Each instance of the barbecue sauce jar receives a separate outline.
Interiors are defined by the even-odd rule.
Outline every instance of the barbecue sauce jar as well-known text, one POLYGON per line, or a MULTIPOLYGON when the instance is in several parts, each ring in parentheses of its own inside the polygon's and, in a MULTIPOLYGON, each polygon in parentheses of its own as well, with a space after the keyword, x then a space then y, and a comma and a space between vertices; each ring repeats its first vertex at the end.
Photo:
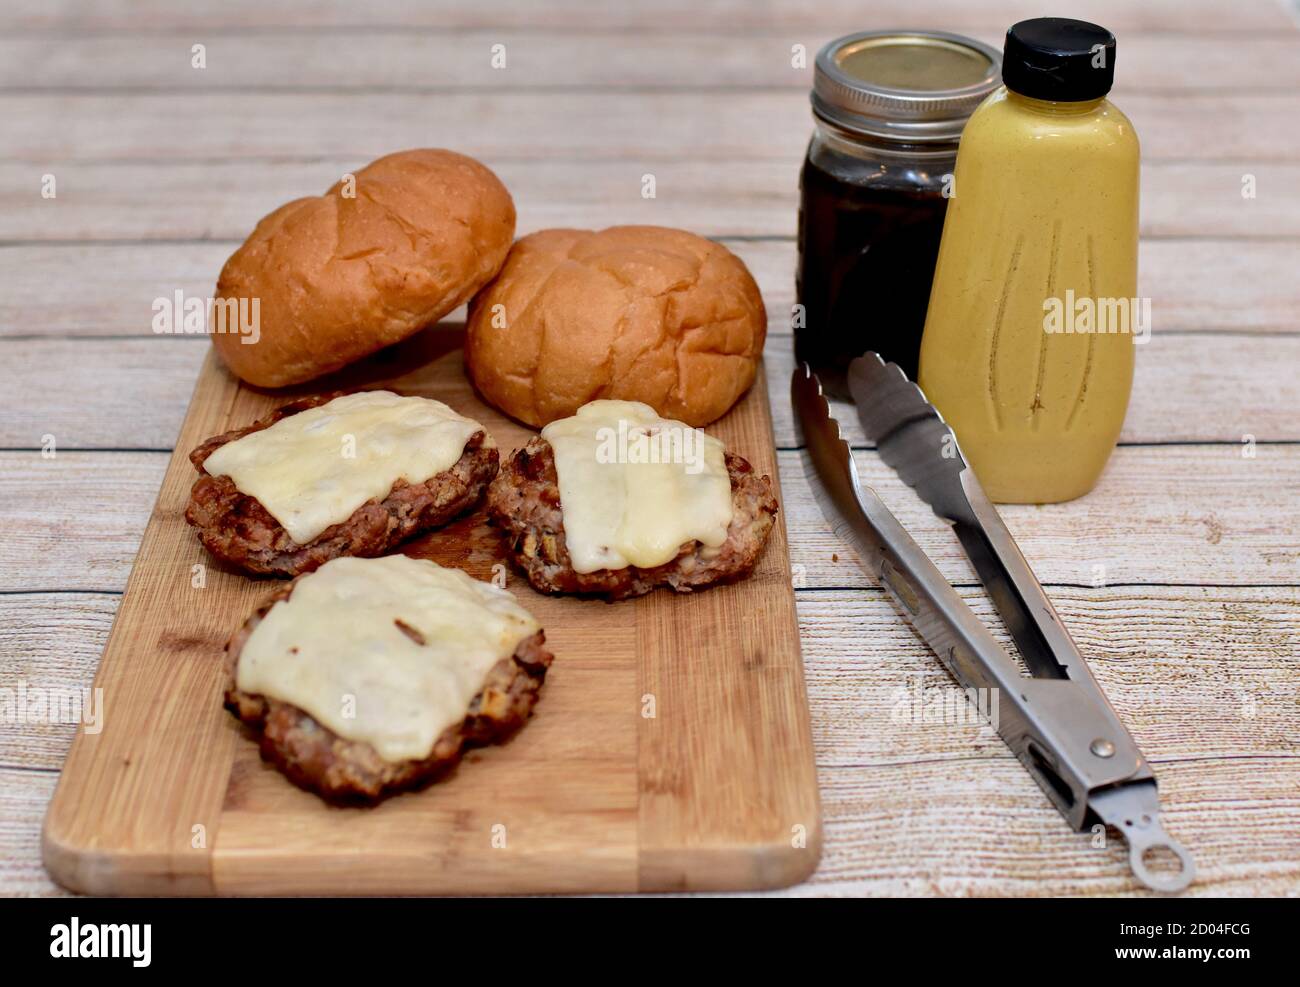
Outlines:
POLYGON ((830 394, 846 398, 845 372, 849 361, 870 349, 897 363, 915 380, 919 349, 948 198, 957 193, 952 178, 960 132, 970 114, 1000 83, 1000 55, 995 49, 974 40, 947 33, 887 31, 852 34, 828 43, 816 57, 812 103, 815 126, 801 174, 796 280, 797 306, 792 319, 797 360, 808 362, 830 394))

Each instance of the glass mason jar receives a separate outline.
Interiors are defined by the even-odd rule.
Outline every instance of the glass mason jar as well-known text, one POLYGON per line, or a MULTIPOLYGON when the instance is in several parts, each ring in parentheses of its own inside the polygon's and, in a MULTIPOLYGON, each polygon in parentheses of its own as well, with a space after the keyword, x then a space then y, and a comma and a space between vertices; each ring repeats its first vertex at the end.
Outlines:
POLYGON ((850 360, 871 349, 898 364, 915 380, 922 331, 948 198, 954 193, 952 178, 960 132, 971 112, 1000 84, 1000 55, 991 47, 961 36, 937 32, 888 32, 857 33, 829 43, 817 55, 812 96, 815 126, 801 175, 796 280, 797 308, 792 321, 797 359, 809 363, 829 393, 846 398, 845 371, 850 360))

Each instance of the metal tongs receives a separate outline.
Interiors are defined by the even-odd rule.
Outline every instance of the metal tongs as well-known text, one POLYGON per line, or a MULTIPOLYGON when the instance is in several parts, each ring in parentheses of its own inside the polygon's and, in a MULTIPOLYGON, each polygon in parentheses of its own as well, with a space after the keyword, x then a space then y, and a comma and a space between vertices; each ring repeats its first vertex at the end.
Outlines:
POLYGON ((795 369, 790 396, 803 437, 804 456, 822 482, 812 484, 823 512, 838 537, 855 547, 863 566, 876 577, 962 687, 998 691, 997 731, 1073 828, 1082 832, 1100 821, 1119 829, 1129 843, 1132 872, 1149 888, 1167 892, 1183 890, 1195 877, 1191 855, 1161 827, 1156 780, 1151 768, 1110 705, 1018 547, 965 461, 950 427, 896 364, 885 364, 877 354, 869 353, 851 362, 847 378, 863 430, 882 458, 955 532, 1033 677, 1028 677, 961 598, 871 488, 864 486, 816 377, 805 364, 795 369), (1165 847, 1180 860, 1180 872, 1156 872, 1146 865, 1149 851, 1165 847))

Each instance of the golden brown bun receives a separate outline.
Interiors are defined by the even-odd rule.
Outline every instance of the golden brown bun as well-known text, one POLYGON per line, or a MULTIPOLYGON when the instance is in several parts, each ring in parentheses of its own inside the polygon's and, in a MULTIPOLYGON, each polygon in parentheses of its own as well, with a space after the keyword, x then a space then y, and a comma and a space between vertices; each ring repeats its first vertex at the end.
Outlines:
POLYGON ((260 340, 248 345, 238 333, 211 333, 217 352, 236 375, 257 386, 277 387, 300 383, 337 369, 403 339, 462 305, 499 271, 513 239, 516 213, 508 190, 488 168, 473 159, 447 150, 427 149, 401 152, 382 157, 355 173, 355 197, 343 197, 343 181, 323 195, 291 201, 263 218, 245 243, 225 263, 215 293, 220 298, 260 298, 260 340))
POLYGON ((583 404, 601 398, 642 401, 663 415, 698 427, 721 417, 752 384, 765 339, 766 317, 760 292, 745 265, 725 247, 684 231, 654 226, 625 226, 596 231, 553 228, 524 237, 514 245, 499 276, 471 302, 466 349, 467 368, 474 384, 488 401, 518 420, 537 427, 572 414, 583 404))

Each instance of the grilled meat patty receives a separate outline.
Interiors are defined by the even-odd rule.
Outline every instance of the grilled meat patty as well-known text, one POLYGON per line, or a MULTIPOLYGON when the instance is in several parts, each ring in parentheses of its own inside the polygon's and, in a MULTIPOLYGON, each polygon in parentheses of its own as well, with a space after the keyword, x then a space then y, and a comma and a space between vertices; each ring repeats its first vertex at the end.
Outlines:
POLYGON ((512 655, 497 662, 489 672, 483 688, 470 702, 464 720, 442 732, 425 759, 394 762, 384 760, 369 743, 344 739, 292 704, 240 691, 237 686, 238 661, 246 640, 273 604, 290 596, 294 583, 282 586, 235 634, 226 647, 227 684, 224 704, 234 715, 258 733, 261 756, 276 765, 293 782, 334 802, 368 802, 436 780, 457 764, 466 748, 500 742, 524 724, 530 716, 554 656, 544 647, 545 637, 541 631, 521 641, 512 655))
POLYGON ((191 462, 202 475, 193 486, 185 515, 207 550, 224 561, 251 573, 290 576, 312 571, 334 558, 344 556, 375 557, 418 533, 447 523, 476 505, 499 468, 498 449, 485 446, 487 435, 482 430, 471 436, 459 461, 447 470, 415 485, 399 478, 385 499, 374 498, 362 505, 346 521, 328 528, 307 544, 298 544, 255 497, 241 493, 229 477, 208 475, 202 465, 219 446, 265 428, 290 415, 324 404, 340 395, 334 393, 294 401, 249 426, 208 439, 190 454, 191 462))
POLYGON ((493 521, 506 533, 513 560, 526 575, 533 587, 541 592, 596 594, 612 601, 638 596, 664 584, 681 593, 744 578, 753 570, 771 532, 778 507, 768 477, 757 475, 746 460, 727 451, 724 460, 730 477, 734 511, 724 544, 714 549, 693 541, 683 545, 675 560, 653 568, 626 567, 578 574, 573 568, 565 540, 563 516, 553 451, 549 443, 538 435, 505 463, 488 490, 488 509, 493 521))

